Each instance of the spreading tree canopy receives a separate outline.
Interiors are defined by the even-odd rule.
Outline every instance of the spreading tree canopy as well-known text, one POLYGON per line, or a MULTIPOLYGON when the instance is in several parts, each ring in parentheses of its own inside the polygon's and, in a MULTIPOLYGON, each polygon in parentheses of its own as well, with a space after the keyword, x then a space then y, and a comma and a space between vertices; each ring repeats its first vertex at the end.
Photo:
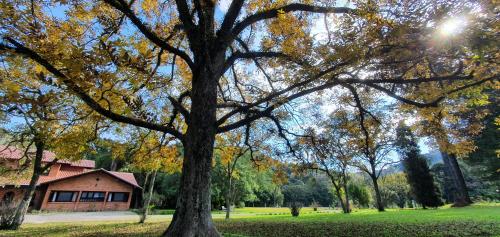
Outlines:
MULTIPOLYGON (((348 88, 354 96, 360 91, 376 91, 413 106, 420 107, 436 106, 446 96, 479 84, 489 83, 497 77, 497 70, 476 70, 490 67, 499 60, 476 60, 493 54, 474 54, 473 45, 466 47, 444 47, 439 43, 447 41, 437 29, 445 19, 461 14, 467 15, 473 22, 482 22, 492 18, 490 11, 495 8, 464 1, 396 1, 391 3, 370 1, 353 1, 343 6, 336 5, 334 1, 292 1, 232 0, 227 9, 222 9, 222 2, 202 0, 186 0, 164 1, 149 0, 55 1, 3 1, 0 5, 0 52, 2 63, 9 73, 17 73, 13 68, 31 65, 35 67, 32 80, 58 89, 58 93, 69 94, 79 98, 89 108, 110 120, 161 132, 177 139, 183 144, 184 154, 181 183, 176 210, 165 236, 219 236, 210 216, 210 175, 215 135, 239 128, 246 129, 245 136, 250 136, 251 124, 263 118, 275 125, 280 136, 285 136, 286 130, 280 120, 284 114, 283 105, 322 90, 337 87, 348 88), (311 30, 318 18, 323 16, 329 19, 327 39, 318 41, 311 30), (419 88, 433 88, 425 92, 425 100, 412 94, 419 88), (435 87, 434 83, 443 83, 444 87, 435 87), (20 57, 24 63, 14 64, 20 57), (445 66, 434 69, 445 61, 445 66)), ((487 36, 492 26, 487 25, 478 32, 464 31, 487 36)))

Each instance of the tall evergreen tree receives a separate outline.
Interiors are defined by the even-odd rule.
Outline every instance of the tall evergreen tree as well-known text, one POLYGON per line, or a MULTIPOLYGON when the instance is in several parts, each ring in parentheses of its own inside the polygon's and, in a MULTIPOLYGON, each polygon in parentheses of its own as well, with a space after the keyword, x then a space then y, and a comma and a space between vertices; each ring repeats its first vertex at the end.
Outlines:
POLYGON ((443 204, 439 197, 439 191, 437 187, 434 183, 434 179, 430 172, 429 167, 425 159, 419 154, 420 152, 415 137, 409 128, 403 124, 399 124, 397 131, 397 146, 399 151, 403 158, 403 163, 407 177, 407 180, 411 188, 412 193, 417 202, 421 204, 423 208, 430 207, 437 207, 443 205, 443 204))

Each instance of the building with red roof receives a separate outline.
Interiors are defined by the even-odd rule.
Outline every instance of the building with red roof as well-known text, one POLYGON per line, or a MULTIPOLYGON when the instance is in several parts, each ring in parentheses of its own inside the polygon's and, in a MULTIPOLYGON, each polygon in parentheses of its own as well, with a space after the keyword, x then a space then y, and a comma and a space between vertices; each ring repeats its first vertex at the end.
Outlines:
MULTIPOLYGON (((57 160, 49 169, 45 174, 40 177, 37 183, 35 195, 30 205, 30 209, 56 211, 83 211, 126 210, 130 208, 132 198, 135 190, 141 189, 132 173, 108 171, 103 169, 95 169, 95 162, 91 160, 68 161, 64 160, 57 160)), ((21 180, 17 182, 0 179, 0 203, 5 203, 10 200, 16 201, 21 199, 24 191, 29 185, 29 180, 21 180)), ((19 167, 19 161, 31 153, 23 150, 11 147, 0 146, 0 166, 10 169, 15 169, 19 167)), ((42 163, 46 164, 53 161, 57 156, 53 153, 45 150, 43 157, 42 163)))

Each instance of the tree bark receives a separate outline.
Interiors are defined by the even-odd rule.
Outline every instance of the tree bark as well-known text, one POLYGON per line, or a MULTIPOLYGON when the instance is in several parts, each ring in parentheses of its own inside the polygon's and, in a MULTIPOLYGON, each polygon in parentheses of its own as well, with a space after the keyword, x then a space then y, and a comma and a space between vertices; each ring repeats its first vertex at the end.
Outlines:
POLYGON ((443 126, 441 123, 441 117, 440 119, 440 123, 436 125, 439 126, 436 128, 437 132, 434 136, 434 138, 437 142, 442 156, 445 168, 445 174, 449 175, 452 181, 454 187, 453 191, 454 207, 461 207, 469 205, 472 203, 468 193, 467 188, 464 177, 460 168, 455 154, 449 153, 447 148, 451 145, 443 126))
POLYGON ((230 174, 229 178, 228 176, 228 189, 225 200, 226 208, 226 214, 225 218, 226 220, 230 219, 231 206, 232 200, 231 201, 232 187, 232 180, 231 175, 233 174, 230 174))
POLYGON ((157 170, 154 170, 151 178, 149 182, 149 184, 147 194, 144 200, 142 214, 139 223, 144 223, 147 217, 152 196, 154 187, 155 179, 157 174, 157 170))
POLYGON ((343 186, 345 194, 346 210, 348 211, 344 213, 349 213, 351 212, 351 208, 350 205, 348 192, 347 185, 347 179, 345 177, 345 173, 344 175, 344 179, 343 186))
POLYGON ((343 213, 348 213, 348 211, 347 211, 345 203, 342 197, 341 193, 339 189, 336 189, 337 196, 339 199, 343 213))
POLYGON ((0 229, 5 229, 16 230, 20 227, 24 220, 25 215, 27 212, 32 198, 36 190, 36 185, 43 170, 41 164, 43 156, 44 147, 44 143, 38 139, 36 139, 35 142, 36 151, 33 170, 33 174, 30 180, 30 183, 23 195, 23 197, 15 210, 15 215, 14 213, 13 218, 10 223, 6 225, 2 225, 0 229))
POLYGON ((371 178, 374 186, 374 190, 376 195, 376 199, 377 207, 378 211, 383 212, 381 211, 385 211, 384 205, 383 204, 381 195, 378 184, 378 178, 372 176, 371 178))
POLYGON ((191 97, 191 110, 189 118, 187 131, 183 140, 184 150, 184 156, 182 172, 176 208, 171 224, 165 232, 163 236, 176 237, 189 237, 220 236, 216 229, 211 216, 211 197, 210 193, 212 160, 216 130, 216 117, 217 81, 210 70, 206 69, 201 73, 193 73, 191 97))
POLYGON ((110 171, 117 171, 117 168, 118 164, 116 160, 114 159, 112 159, 110 167, 110 171))
POLYGON ((461 207, 469 205, 472 203, 472 200, 470 199, 464 177, 462 173, 455 155, 453 154, 449 154, 445 152, 441 152, 441 153, 445 167, 445 173, 451 177, 454 188, 453 191, 454 191, 453 196, 454 202, 453 207, 461 207))
POLYGON ((340 186, 335 183, 333 178, 331 177, 330 176, 331 180, 331 181, 335 189, 336 193, 337 196, 340 202, 343 213, 348 213, 343 199, 340 191, 340 186))
POLYGON ((226 202, 225 200, 226 208, 226 213, 225 218, 226 220, 230 219, 231 205, 231 201, 230 203, 229 197, 226 197, 226 202))

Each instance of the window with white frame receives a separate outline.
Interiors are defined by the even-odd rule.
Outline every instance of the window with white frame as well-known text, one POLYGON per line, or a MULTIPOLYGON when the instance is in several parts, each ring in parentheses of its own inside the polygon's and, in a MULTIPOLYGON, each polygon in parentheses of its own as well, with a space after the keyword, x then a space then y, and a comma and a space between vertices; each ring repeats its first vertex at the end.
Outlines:
POLYGON ((78 192, 72 191, 52 191, 49 197, 49 202, 75 202, 78 195, 78 192))
POLYGON ((110 202, 128 202, 129 197, 129 193, 125 192, 110 192, 108 195, 107 201, 110 202))

